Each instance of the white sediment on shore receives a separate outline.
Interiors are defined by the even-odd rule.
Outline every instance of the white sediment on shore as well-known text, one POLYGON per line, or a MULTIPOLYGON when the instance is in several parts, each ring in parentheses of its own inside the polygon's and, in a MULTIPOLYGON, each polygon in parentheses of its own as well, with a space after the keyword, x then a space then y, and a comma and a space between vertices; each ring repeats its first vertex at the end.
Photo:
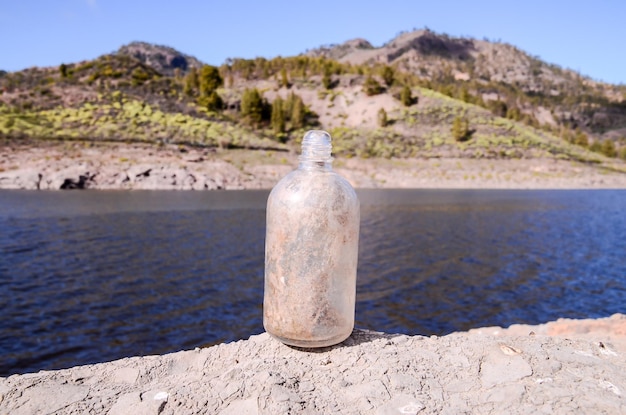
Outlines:
POLYGON ((356 330, 347 341, 334 347, 317 350, 303 350, 287 347, 264 333, 243 341, 158 356, 134 357, 106 363, 0 378, 0 414, 287 414, 457 414, 461 413, 504 414, 626 413, 626 315, 615 315, 609 318, 594 320, 562 320, 539 326, 513 326, 507 329, 485 328, 438 337, 411 336, 356 330))
MULTIPOLYGON (((252 189, 270 189, 285 175, 297 166, 297 155, 286 152, 276 152, 257 150, 226 150, 183 148, 172 146, 157 147, 153 145, 102 144, 89 146, 79 143, 42 143, 39 147, 24 145, 5 146, 0 154, 0 189, 27 189, 58 190, 62 188, 179 190, 252 189)), ((571 161, 555 159, 414 159, 336 159, 333 168, 356 188, 479 188, 510 189, 613 188, 626 188, 626 171, 623 162, 615 161, 614 169, 571 161)))

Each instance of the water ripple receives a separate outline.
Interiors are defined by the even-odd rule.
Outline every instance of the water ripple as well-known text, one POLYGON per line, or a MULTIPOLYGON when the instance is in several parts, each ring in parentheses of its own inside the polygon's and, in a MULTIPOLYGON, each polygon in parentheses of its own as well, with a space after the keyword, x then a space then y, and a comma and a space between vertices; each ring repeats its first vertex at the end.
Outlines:
MULTIPOLYGON (((60 368, 136 355, 164 353, 243 338, 262 331, 263 260, 266 192, 191 193, 165 192, 104 192, 92 193, 0 192, 0 303, 2 307, 0 346, 0 375, 60 368)), ((600 317, 623 311, 626 303, 626 223, 624 191, 509 192, 443 191, 361 191, 362 217, 358 276, 357 327, 411 334, 442 334, 484 325, 535 324, 563 317, 600 317)))

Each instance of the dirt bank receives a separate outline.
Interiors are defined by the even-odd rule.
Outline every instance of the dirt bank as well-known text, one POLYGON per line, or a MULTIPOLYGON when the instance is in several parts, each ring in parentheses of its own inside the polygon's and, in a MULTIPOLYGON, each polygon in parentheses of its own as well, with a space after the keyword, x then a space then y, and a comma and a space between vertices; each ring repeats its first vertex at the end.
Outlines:
MULTIPOLYGON (((42 142, 37 144, 4 144, 0 153, 0 188, 56 190, 63 188, 180 190, 247 189, 272 188, 279 179, 297 166, 297 155, 293 153, 257 150, 227 150, 133 144, 107 144, 42 142)), ((489 188, 510 189, 613 188, 626 188, 626 173, 587 164, 556 159, 336 159, 333 167, 357 188, 489 188)))
POLYGON ((509 329, 488 328, 438 337, 407 336, 356 330, 348 340, 337 346, 314 351, 289 348, 264 333, 238 342, 160 356, 133 357, 106 363, 0 378, 0 414, 287 414, 462 414, 517 414, 626 413, 626 315, 615 315, 609 318, 583 321, 563 320, 540 326, 514 326, 509 329))

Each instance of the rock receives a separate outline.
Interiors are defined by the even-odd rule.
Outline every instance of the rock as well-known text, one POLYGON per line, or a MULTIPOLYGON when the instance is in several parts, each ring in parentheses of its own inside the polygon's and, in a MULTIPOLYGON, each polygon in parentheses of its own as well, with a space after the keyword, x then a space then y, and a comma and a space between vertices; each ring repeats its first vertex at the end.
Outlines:
POLYGON ((82 383, 86 381, 93 376, 93 373, 89 367, 83 367, 81 368, 77 368, 71 372, 71 378, 73 382, 78 383, 82 383))
POLYGON ((0 188, 12 189, 39 190, 42 178, 42 174, 37 169, 28 168, 0 173, 0 188))
POLYGON ((93 181, 94 175, 89 175, 88 171, 85 175, 79 175, 78 179, 76 180, 72 178, 66 178, 60 186, 60 190, 84 189, 88 188, 93 181))
MULTIPOLYGON (((297 166, 297 155, 285 152, 266 152, 257 150, 211 151, 204 149, 188 148, 183 152, 176 146, 157 147, 153 145, 97 143, 88 148, 51 142, 41 146, 25 145, 12 148, 0 161, 0 188, 56 190, 62 188, 180 190, 247 189, 270 189, 283 177, 297 166)), ((621 188, 626 188, 626 175, 590 165, 574 164, 564 160, 535 158, 529 159, 489 160, 446 158, 437 159, 405 159, 401 162, 381 159, 338 159, 334 169, 355 187, 368 188, 621 188)))
MULTIPOLYGON (((79 386, 63 384, 59 384, 54 382, 47 382, 44 384, 36 384, 31 387, 20 390, 21 394, 20 399, 21 405, 14 407, 9 413, 16 415, 28 415, 40 413, 54 413, 63 409, 86 398, 89 392, 89 388, 85 386, 79 386)), ((4 413, 4 406, 10 404, 10 402, 0 402, 0 413, 4 413)))
POLYGON ((116 370, 113 375, 113 382, 118 383, 126 383, 131 385, 134 384, 139 376, 139 370, 135 368, 123 367, 116 370))
MULTIPOLYGON (((12 376, 0 379, 0 414, 54 413, 61 414, 96 413, 125 414, 265 414, 288 413, 317 414, 421 414, 496 413, 518 414, 541 413, 563 414, 576 413, 626 413, 626 344, 621 337, 611 340, 586 338, 594 333, 585 321, 585 338, 518 335, 507 336, 508 329, 499 329, 496 337, 488 329, 436 337, 402 336, 355 329, 350 338, 338 346, 314 350, 301 350, 286 346, 264 333, 243 341, 157 356, 137 357, 82 367, 12 376)), ((620 318, 597 320, 598 326, 608 331, 611 323, 619 324, 620 318)), ((546 327, 534 327, 533 331, 543 333, 546 327)))
POLYGON ((259 414, 257 399, 251 398, 249 399, 241 400, 237 400, 230 403, 224 410, 220 412, 220 415, 255 415, 259 414))
POLYGON ((118 415, 135 414, 139 415, 148 414, 148 408, 141 408, 141 397, 139 392, 131 392, 133 393, 128 393, 121 396, 110 409, 108 413, 110 415, 118 415))
POLYGON ((488 388, 505 383, 516 381, 532 375, 532 369, 528 362, 523 357, 516 353, 511 354, 512 347, 493 346, 488 348, 488 353, 484 358, 480 367, 481 381, 483 387, 488 388))

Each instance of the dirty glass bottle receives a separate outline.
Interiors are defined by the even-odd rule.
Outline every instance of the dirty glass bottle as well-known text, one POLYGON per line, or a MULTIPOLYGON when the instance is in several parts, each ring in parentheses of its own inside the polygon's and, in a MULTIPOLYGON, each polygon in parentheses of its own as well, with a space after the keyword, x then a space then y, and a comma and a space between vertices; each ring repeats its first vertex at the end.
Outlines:
POLYGON ((274 337, 286 344, 304 348, 330 346, 341 342, 349 337, 354 327, 356 283, 360 213, 359 201, 352 186, 332 169, 331 138, 326 131, 312 130, 305 134, 298 168, 287 175, 272 189, 267 202, 266 225, 264 313, 263 320, 266 331, 274 337))

